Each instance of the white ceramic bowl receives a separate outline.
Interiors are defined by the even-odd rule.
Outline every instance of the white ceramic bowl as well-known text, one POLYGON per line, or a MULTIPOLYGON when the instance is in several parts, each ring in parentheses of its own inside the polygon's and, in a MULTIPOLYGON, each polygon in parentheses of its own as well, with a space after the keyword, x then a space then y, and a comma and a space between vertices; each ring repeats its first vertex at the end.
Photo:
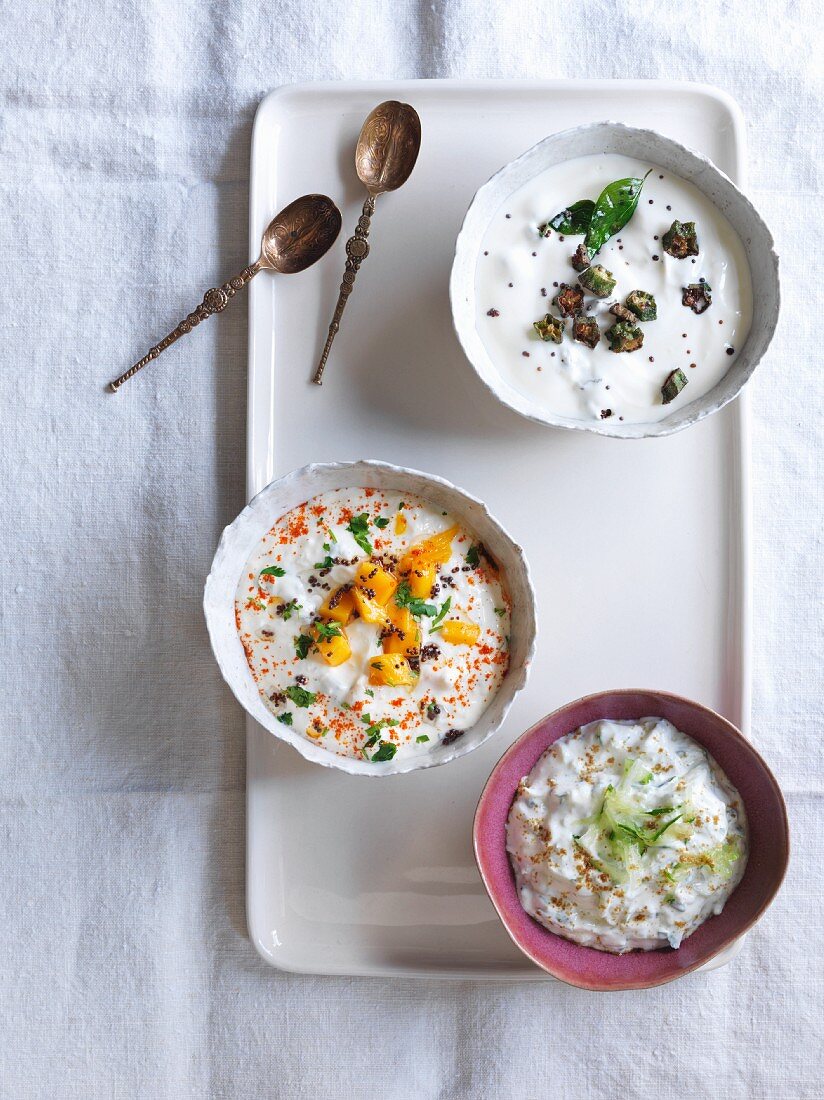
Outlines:
POLYGON ((308 465, 267 485, 223 532, 205 585, 204 608, 212 648, 225 681, 248 713, 274 735, 290 744, 309 760, 354 774, 382 776, 439 765, 464 755, 487 740, 500 727, 516 694, 523 688, 534 652, 537 631, 534 593, 523 551, 489 513, 484 504, 445 480, 429 474, 375 461, 308 465), (338 756, 279 722, 264 704, 249 669, 235 622, 235 595, 238 581, 247 560, 264 534, 289 510, 322 493, 349 487, 371 487, 413 494, 450 513, 460 523, 472 529, 498 562, 512 601, 510 663, 505 679, 476 724, 449 746, 435 745, 429 753, 377 763, 338 756))
POLYGON ((450 282, 450 294, 454 326, 463 350, 483 383, 502 402, 528 418, 552 426, 624 438, 642 438, 672 434, 719 410, 738 395, 768 348, 778 320, 780 297, 778 262, 771 233, 747 197, 710 160, 655 131, 630 127, 614 122, 602 122, 582 126, 551 135, 502 168, 476 192, 458 235, 450 282), (475 270, 482 241, 492 218, 506 199, 536 175, 555 165, 574 158, 599 153, 618 153, 664 168, 692 183, 710 199, 736 230, 744 246, 752 277, 753 319, 748 337, 725 376, 708 392, 655 423, 622 423, 614 419, 586 423, 538 409, 503 379, 476 330, 475 270))

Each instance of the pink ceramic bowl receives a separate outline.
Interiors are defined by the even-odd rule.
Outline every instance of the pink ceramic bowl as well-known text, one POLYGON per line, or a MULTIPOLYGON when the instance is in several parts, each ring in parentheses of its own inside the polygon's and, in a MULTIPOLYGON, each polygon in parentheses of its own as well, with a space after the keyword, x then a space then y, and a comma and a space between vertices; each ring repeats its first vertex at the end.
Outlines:
POLYGON ((534 962, 559 980, 578 987, 602 991, 637 989, 665 984, 701 966, 730 945, 757 921, 777 894, 789 861, 789 836, 786 809, 778 784, 762 757, 730 722, 711 710, 685 698, 658 691, 622 690, 597 693, 572 702, 541 720, 515 742, 494 768, 481 796, 474 820, 474 848, 483 882, 512 941, 534 962), (505 823, 520 779, 527 775, 543 752, 558 739, 582 725, 601 719, 637 719, 650 716, 666 718, 710 752, 742 796, 749 824, 749 857, 744 877, 727 902, 721 914, 706 921, 675 950, 669 948, 616 955, 576 944, 552 933, 527 915, 520 904, 505 843, 505 823))

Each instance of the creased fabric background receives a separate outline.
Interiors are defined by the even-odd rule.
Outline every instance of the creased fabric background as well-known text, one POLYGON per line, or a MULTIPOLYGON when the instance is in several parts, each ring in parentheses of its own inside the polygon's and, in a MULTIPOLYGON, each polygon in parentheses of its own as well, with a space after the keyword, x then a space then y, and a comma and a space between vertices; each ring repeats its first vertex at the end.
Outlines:
POLYGON ((758 10, 744 2, 540 4, 489 0, 352 2, 153 0, 0 0, 0 257, 5 295, 0 316, 2 709, 0 713, 0 1096, 15 1098, 227 1097, 480 1098, 821 1097, 822 1020, 821 487, 822 96, 820 14, 812 0, 779 0, 758 10), (716 83, 737 98, 749 122, 750 192, 775 232, 782 260, 785 304, 779 334, 754 383, 754 735, 787 793, 795 844, 791 872, 781 895, 732 966, 660 990, 603 997, 552 985, 317 979, 276 973, 258 959, 244 934, 244 723, 210 656, 200 608, 202 586, 219 532, 244 504, 246 313, 238 304, 203 326, 115 400, 103 384, 246 260, 249 143, 254 107, 271 87, 294 80, 435 77, 666 77, 716 83))

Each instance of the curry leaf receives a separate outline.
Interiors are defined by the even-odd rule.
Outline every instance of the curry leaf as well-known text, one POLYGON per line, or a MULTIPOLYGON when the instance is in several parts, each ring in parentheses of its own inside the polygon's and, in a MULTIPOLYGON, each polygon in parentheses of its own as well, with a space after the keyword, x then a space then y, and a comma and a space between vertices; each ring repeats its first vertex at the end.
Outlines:
POLYGON ((631 218, 636 209, 644 182, 651 170, 643 178, 631 177, 616 180, 606 186, 596 201, 586 233, 584 244, 592 255, 598 252, 608 239, 621 230, 631 218))

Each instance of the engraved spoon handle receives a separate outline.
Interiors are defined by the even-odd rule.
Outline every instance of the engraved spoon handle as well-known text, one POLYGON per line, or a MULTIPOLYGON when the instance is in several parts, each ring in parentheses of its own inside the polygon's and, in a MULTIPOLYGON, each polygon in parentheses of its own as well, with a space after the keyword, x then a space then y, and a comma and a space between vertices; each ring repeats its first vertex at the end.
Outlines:
POLYGON ((347 258, 345 270, 333 319, 330 325, 326 342, 313 379, 314 384, 322 385, 322 378, 332 344, 340 326, 340 322, 349 296, 353 289, 356 276, 362 262, 369 253, 369 245, 367 239, 375 206, 375 197, 370 194, 365 200, 355 233, 347 242, 346 247, 347 258))
POLYGON ((235 295, 240 290, 262 269, 263 265, 260 259, 219 287, 208 290, 199 306, 191 313, 171 332, 156 345, 140 360, 119 377, 110 383, 110 391, 115 392, 141 369, 156 358, 171 345, 201 322, 213 314, 221 312, 235 295))

